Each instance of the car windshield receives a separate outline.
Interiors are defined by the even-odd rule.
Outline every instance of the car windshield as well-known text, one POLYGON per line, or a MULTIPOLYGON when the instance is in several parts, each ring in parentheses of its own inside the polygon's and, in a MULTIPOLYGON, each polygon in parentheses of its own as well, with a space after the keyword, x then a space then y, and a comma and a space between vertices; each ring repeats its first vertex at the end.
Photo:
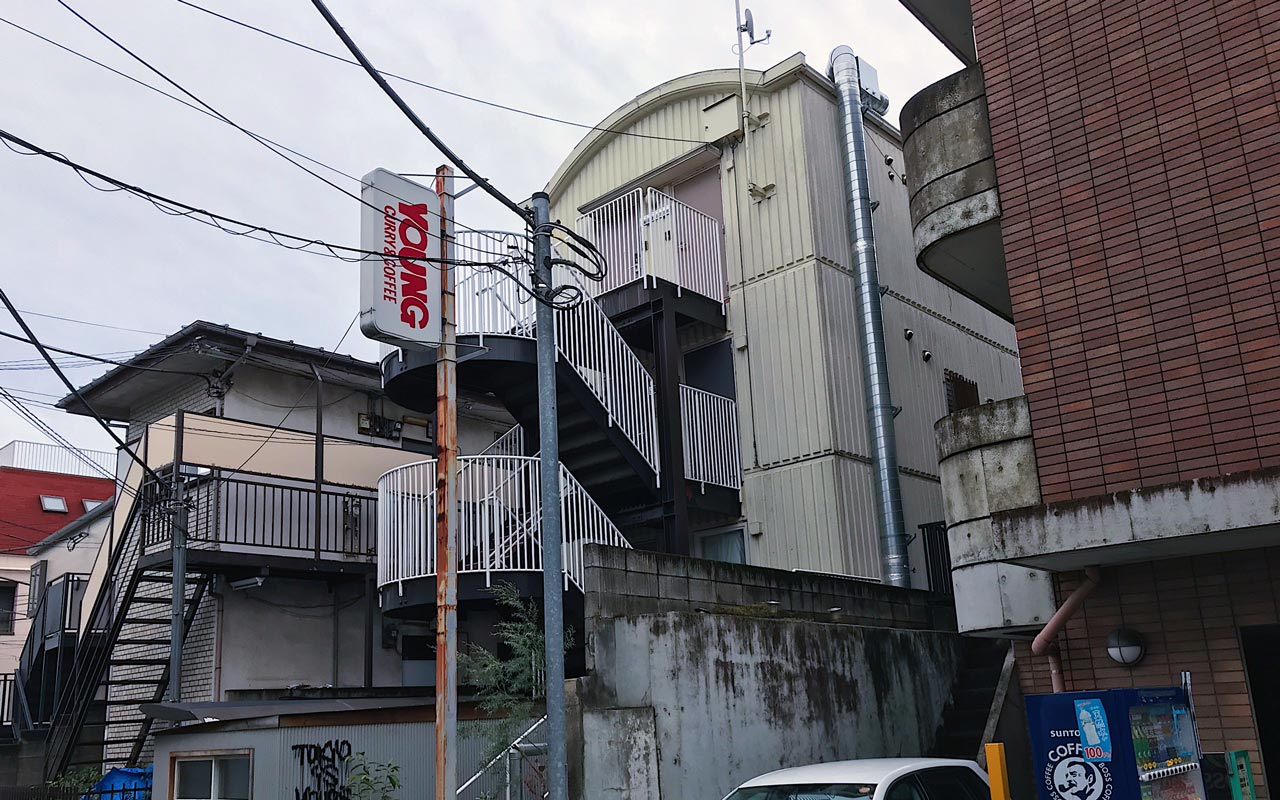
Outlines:
POLYGON ((871 784, 797 784, 743 788, 730 795, 726 800, 865 800, 873 795, 875 786, 871 784))

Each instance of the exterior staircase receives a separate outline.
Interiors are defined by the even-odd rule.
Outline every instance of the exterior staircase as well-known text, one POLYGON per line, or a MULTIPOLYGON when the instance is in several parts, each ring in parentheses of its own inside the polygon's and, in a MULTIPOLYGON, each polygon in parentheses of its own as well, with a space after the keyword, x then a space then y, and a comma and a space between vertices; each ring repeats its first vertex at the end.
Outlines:
POLYGON ((952 699, 945 711, 930 756, 944 758, 976 759, 982 747, 987 726, 1011 644, 1004 640, 970 637, 965 639, 962 667, 952 693, 952 699))

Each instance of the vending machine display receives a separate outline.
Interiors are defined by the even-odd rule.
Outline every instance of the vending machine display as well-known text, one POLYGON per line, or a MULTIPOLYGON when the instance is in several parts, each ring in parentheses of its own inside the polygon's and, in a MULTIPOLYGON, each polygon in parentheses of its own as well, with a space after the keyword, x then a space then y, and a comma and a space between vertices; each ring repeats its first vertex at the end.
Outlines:
POLYGON ((1129 689, 1028 696, 1027 706, 1040 800, 1205 800, 1198 741, 1190 703, 1182 688, 1162 689, 1129 689))

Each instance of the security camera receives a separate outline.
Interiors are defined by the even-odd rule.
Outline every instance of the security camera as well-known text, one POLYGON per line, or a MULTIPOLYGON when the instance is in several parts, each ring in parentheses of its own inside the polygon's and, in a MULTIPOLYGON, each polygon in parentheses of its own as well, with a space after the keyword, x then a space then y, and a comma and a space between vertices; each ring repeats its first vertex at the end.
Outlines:
POLYGON ((243 590, 260 587, 265 583, 266 576, 260 575, 256 576, 229 581, 230 588, 234 590, 243 590))

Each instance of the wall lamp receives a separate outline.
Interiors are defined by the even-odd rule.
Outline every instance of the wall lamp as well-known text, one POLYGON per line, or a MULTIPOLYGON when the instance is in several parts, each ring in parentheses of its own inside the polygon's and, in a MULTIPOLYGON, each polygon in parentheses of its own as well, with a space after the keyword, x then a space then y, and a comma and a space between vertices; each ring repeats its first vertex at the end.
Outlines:
POLYGON ((1107 654, 1113 661, 1124 666, 1132 667, 1141 661, 1145 654, 1145 643, 1141 635, 1135 630, 1125 627, 1118 627, 1108 635, 1106 644, 1107 654))

